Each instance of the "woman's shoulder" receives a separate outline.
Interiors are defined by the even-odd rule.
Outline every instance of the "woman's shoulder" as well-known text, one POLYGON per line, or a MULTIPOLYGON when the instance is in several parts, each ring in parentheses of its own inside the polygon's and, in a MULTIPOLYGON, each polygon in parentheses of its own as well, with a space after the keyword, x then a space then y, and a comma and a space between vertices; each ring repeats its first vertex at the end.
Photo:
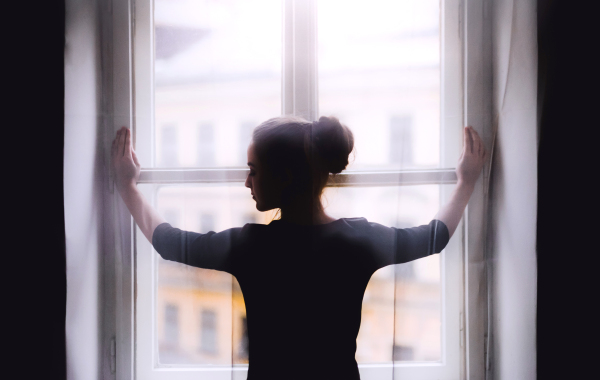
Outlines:
POLYGON ((363 227, 371 227, 376 226, 386 228, 381 224, 368 221, 365 217, 346 217, 344 218, 340 218, 328 223, 320 224, 308 225, 299 225, 291 223, 281 220, 272 220, 269 224, 265 225, 261 224, 248 224, 243 227, 245 228, 258 228, 252 226, 271 227, 304 227, 323 228, 344 226, 363 227))
POLYGON ((353 217, 349 218, 340 218, 333 221, 327 223, 308 225, 301 225, 288 222, 281 220, 272 220, 269 224, 265 225, 259 224, 248 224, 243 227, 246 228, 257 228, 251 226, 257 226, 275 228, 310 228, 325 229, 343 226, 365 226, 369 224, 366 218, 362 217, 353 217))
POLYGON ((353 217, 349 218, 341 218, 338 220, 342 220, 348 223, 358 223, 356 224, 364 223, 368 223, 368 221, 366 218, 362 217, 353 217))
POLYGON ((367 218, 363 217, 353 217, 351 218, 341 218, 345 224, 350 227, 364 229, 370 229, 368 230, 377 229, 386 229, 390 228, 375 222, 370 222, 367 218))

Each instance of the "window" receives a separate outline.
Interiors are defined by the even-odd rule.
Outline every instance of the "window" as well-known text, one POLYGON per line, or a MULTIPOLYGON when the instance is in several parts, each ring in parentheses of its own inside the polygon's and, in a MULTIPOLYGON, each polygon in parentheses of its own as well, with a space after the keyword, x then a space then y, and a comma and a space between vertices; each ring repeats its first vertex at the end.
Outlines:
POLYGON ((410 116, 392 116, 390 120, 390 143, 389 147, 390 151, 390 163, 398 165, 401 168, 409 167, 413 166, 413 150, 412 127, 412 121, 410 116))
POLYGON ((172 208, 166 208, 168 209, 164 209, 160 210, 161 214, 165 219, 165 220, 173 226, 179 226, 181 225, 180 220, 179 210, 172 208))
POLYGON ((179 310, 177 306, 172 304, 167 304, 165 307, 164 326, 163 341, 163 345, 170 350, 177 350, 179 343, 179 310))
POLYGON ((413 352, 413 348, 409 346, 395 345, 394 344, 393 351, 393 355, 394 361, 412 361, 414 356, 413 352))
POLYGON ((238 356, 241 362, 247 363, 248 361, 248 338, 247 325, 247 321, 246 317, 242 317, 242 337, 240 341, 240 346, 238 350, 238 356))
POLYGON ((162 127, 161 145, 160 150, 161 153, 160 158, 161 166, 168 167, 174 167, 178 166, 179 159, 178 158, 179 147, 178 140, 178 131, 176 125, 168 124, 162 127))
MULTIPOLYGON (((398 227, 427 223, 450 194, 455 178, 453 170, 461 145, 462 124, 488 125, 473 118, 482 91, 472 80, 476 66, 486 63, 484 53, 463 44, 466 35, 479 36, 483 28, 477 21, 478 5, 457 0, 346 2, 335 0, 177 1, 135 0, 135 7, 114 2, 113 17, 115 87, 114 91, 115 125, 132 125, 136 149, 143 168, 139 187, 161 212, 175 209, 180 228, 222 230, 242 222, 269 223, 274 213, 257 213, 243 184, 246 176, 245 155, 251 131, 257 123, 279 114, 295 114, 314 120, 320 115, 336 115, 355 132, 356 158, 335 187, 326 188, 325 200, 329 212, 336 217, 364 216, 371 220, 398 227)), ((224 273, 187 267, 161 260, 122 212, 120 250, 125 253, 118 265, 117 291, 122 295, 117 310, 118 378, 163 379, 246 377, 247 337, 244 300, 235 279, 224 273), (167 350, 165 324, 168 319, 177 322, 179 342, 176 354, 167 350), (179 305, 177 311, 166 311, 166 305, 179 305)), ((356 356, 363 380, 394 376, 410 379, 479 378, 484 348, 482 303, 474 294, 481 288, 482 272, 474 263, 481 255, 481 197, 474 196, 464 224, 441 255, 375 272, 364 298, 363 315, 356 356)))
POLYGON ((213 354, 217 353, 217 316, 215 312, 211 310, 203 310, 201 314, 201 318, 200 349, 205 352, 213 354))
POLYGON ((214 231, 215 229, 214 215, 210 214, 202 214, 200 218, 200 228, 197 230, 203 233, 210 231, 214 231))
POLYGON ((239 157, 237 163, 242 166, 246 165, 247 161, 247 150, 248 146, 251 141, 252 137, 252 130, 259 124, 252 122, 242 122, 239 129, 239 157))
POLYGON ((248 213, 244 215, 242 220, 241 225, 244 225, 248 223, 257 223, 257 221, 255 213, 248 213))
POLYGON ((202 123, 198 126, 197 139, 197 147, 198 145, 197 154, 197 166, 202 167, 210 167, 215 165, 215 152, 214 129, 212 124, 208 123, 202 123))

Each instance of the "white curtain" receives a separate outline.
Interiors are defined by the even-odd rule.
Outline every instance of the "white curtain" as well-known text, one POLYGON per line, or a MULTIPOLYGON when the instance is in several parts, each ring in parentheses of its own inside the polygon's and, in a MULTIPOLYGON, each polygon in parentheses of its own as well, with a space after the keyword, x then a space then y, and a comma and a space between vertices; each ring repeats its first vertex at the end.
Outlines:
POLYGON ((488 370, 488 377, 498 380, 521 379, 536 379, 536 295, 537 277, 536 254, 537 172, 537 47, 536 0, 495 0, 493 8, 493 109, 497 131, 491 178, 491 221, 492 288, 492 350, 488 370))

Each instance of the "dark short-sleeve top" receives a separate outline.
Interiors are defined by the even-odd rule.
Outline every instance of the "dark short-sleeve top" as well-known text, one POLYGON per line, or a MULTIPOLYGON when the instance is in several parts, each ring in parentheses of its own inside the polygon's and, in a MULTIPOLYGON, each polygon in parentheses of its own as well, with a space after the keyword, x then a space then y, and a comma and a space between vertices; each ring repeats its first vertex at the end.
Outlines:
POLYGON ((360 379, 355 358, 356 340, 360 326, 363 295, 370 278, 375 271, 388 265, 407 262, 440 252, 449 241, 449 232, 444 223, 434 219, 427 225, 402 229, 388 227, 359 218, 343 218, 327 224, 310 226, 301 226, 277 220, 268 225, 250 224, 216 233, 211 231, 205 234, 179 230, 166 223, 159 225, 153 233, 152 242, 157 252, 165 259, 197 267, 228 272, 238 279, 246 305, 249 352, 248 380, 277 379, 333 379, 360 379))

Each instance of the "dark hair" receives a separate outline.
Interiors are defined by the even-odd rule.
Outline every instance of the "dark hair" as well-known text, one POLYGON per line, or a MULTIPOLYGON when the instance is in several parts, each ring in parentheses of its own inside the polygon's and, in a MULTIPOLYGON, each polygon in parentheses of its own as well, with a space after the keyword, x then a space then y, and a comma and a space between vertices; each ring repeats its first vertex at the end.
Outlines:
POLYGON ((335 117, 321 117, 318 121, 310 122, 302 118, 293 116, 283 116, 267 120, 254 129, 252 140, 255 152, 259 161, 274 175, 283 178, 289 173, 292 177, 292 183, 285 195, 289 198, 302 194, 314 197, 320 197, 330 174, 338 174, 344 170, 348 164, 348 158, 354 147, 354 138, 352 132, 335 117))

